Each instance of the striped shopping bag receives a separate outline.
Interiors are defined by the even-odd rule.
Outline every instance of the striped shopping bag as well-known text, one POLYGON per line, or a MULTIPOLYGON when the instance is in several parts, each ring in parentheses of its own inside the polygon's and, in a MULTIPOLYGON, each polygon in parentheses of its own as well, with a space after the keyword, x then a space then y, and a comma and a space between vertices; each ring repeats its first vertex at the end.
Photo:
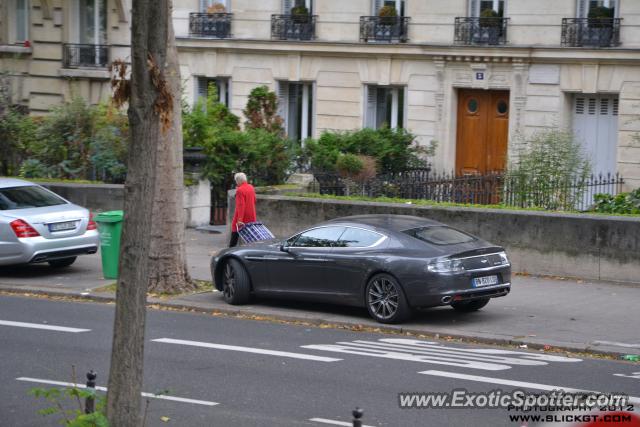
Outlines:
POLYGON ((245 243, 249 243, 259 241, 274 239, 275 237, 270 231, 263 223, 259 222, 252 222, 250 223, 246 223, 243 227, 238 229, 238 233, 245 243))

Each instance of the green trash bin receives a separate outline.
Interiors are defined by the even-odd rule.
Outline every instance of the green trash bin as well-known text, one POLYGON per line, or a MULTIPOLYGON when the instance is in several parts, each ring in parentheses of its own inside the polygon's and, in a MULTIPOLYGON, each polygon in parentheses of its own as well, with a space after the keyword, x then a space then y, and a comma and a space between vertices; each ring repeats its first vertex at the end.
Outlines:
POLYGON ((121 234, 123 218, 123 211, 119 211, 110 211, 101 213, 96 216, 95 220, 98 224, 100 240, 103 274, 104 279, 118 279, 118 268, 121 234))

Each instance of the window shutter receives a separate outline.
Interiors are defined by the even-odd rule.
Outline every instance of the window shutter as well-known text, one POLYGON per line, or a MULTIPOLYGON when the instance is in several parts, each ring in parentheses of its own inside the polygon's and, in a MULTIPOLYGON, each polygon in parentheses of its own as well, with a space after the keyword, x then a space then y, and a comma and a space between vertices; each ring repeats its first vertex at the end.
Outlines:
POLYGON ((365 127, 375 129, 376 127, 376 115, 377 91, 377 87, 373 86, 366 86, 366 98, 365 121, 365 127))
POLYGON ((380 9, 382 8, 383 4, 383 0, 373 0, 372 7, 373 7, 372 14, 373 16, 377 16, 380 9))
POLYGON ((289 84, 286 82, 279 82, 278 87, 278 114, 284 121, 284 128, 287 129, 288 119, 288 114, 289 92, 289 84))
POLYGON ((577 17, 580 18, 586 18, 588 14, 587 7, 587 0, 577 0, 577 17))
POLYGON ((282 13, 286 15, 290 14, 293 6, 292 3, 293 0, 282 0, 282 13))
POLYGON ((468 16, 471 17, 476 17, 480 16, 480 0, 469 0, 469 7, 468 16))

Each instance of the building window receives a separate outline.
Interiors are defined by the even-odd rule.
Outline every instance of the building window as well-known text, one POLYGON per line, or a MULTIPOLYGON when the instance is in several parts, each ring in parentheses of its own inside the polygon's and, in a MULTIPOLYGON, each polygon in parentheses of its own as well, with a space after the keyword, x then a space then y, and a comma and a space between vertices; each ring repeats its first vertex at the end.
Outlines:
POLYGON ((282 13, 286 15, 290 15, 294 14, 294 8, 299 11, 303 9, 301 8, 306 8, 309 15, 313 14, 313 0, 282 0, 282 13))
POLYGON ((288 138, 295 141, 302 141, 313 136, 313 83, 297 82, 279 82, 278 87, 278 105, 279 113, 284 121, 284 127, 288 138))
POLYGON ((9 30, 8 33, 10 43, 22 43, 29 40, 30 8, 30 4, 29 0, 10 0, 8 3, 8 12, 7 21, 9 30))
POLYGON ((199 13, 225 13, 229 12, 229 0, 200 0, 199 13))
POLYGON ((578 0, 578 8, 577 12, 578 18, 616 18, 618 15, 618 7, 617 0, 578 0))
POLYGON ((469 17, 504 17, 504 10, 505 4, 504 0, 470 0, 469 5, 469 17))
POLYGON ((370 85, 366 87, 366 100, 365 127, 375 129, 387 126, 391 128, 403 128, 405 117, 405 87, 380 86, 370 85))
POLYGON ((398 17, 405 17, 405 0, 373 0, 373 9, 372 14, 377 17, 381 9, 385 6, 391 6, 395 8, 398 17))
POLYGON ((211 85, 215 85, 218 95, 218 101, 227 107, 229 107, 230 91, 229 78, 213 78, 198 76, 196 82, 196 102, 202 99, 205 103, 209 93, 209 88, 211 85))
POLYGON ((102 45, 107 43, 107 0, 78 0, 78 42, 82 44, 102 45))

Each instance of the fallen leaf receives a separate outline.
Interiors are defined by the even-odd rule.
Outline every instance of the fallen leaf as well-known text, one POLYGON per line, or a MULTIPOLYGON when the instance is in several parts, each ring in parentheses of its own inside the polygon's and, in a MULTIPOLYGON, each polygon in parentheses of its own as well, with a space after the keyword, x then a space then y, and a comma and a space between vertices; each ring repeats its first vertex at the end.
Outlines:
POLYGON ((164 422, 165 422, 165 423, 170 421, 170 418, 166 416, 162 416, 161 418, 160 416, 160 420, 164 422))

